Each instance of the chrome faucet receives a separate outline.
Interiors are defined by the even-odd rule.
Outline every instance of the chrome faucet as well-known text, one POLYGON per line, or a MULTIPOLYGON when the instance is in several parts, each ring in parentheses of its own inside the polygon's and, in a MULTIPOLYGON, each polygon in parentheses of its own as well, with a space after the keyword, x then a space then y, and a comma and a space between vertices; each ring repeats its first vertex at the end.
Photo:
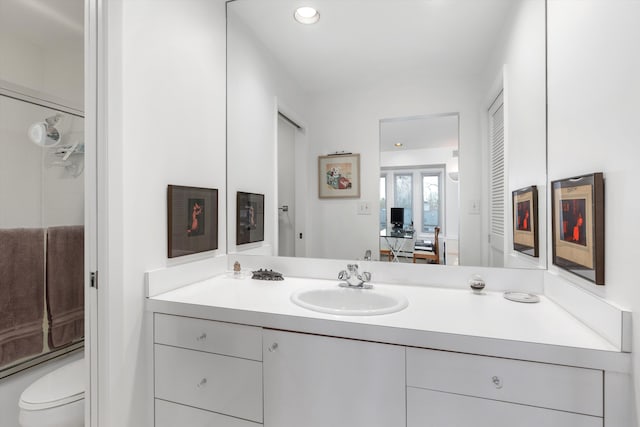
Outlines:
POLYGON ((348 288, 369 289, 373 287, 372 285, 366 285, 365 282, 371 281, 371 272, 365 272, 359 273, 357 264, 347 264, 347 270, 343 270, 339 272, 338 277, 339 280, 344 280, 344 282, 339 283, 339 286, 348 288))

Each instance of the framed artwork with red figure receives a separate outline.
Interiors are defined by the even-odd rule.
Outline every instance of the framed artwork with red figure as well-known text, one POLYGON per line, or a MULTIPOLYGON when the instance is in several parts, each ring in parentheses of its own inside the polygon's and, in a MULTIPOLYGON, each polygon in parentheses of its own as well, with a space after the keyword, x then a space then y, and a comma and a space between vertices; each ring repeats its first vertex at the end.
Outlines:
POLYGON ((513 245, 515 250, 534 257, 539 257, 538 216, 538 192, 536 186, 530 186, 512 192, 513 206, 513 245))
POLYGON ((217 249, 218 245, 218 189, 169 185, 167 191, 168 219, 168 257, 172 258, 217 249))
POLYGON ((360 198, 360 154, 341 153, 318 157, 318 180, 319 198, 360 198))
POLYGON ((598 285, 604 285, 605 281, 604 272, 604 181, 602 172, 565 179, 552 182, 552 238, 553 260, 554 264, 593 282, 598 285))

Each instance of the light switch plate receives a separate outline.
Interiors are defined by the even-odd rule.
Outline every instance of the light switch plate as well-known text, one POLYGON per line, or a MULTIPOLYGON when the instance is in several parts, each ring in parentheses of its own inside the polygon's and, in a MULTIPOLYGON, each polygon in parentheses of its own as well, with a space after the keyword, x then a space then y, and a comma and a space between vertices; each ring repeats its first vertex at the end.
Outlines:
POLYGON ((478 215, 480 214, 480 200, 478 199, 472 199, 474 200, 470 200, 469 207, 469 214, 478 215))
POLYGON ((357 214, 360 215, 371 215, 371 204, 368 202, 364 201, 361 201, 357 202, 357 214))

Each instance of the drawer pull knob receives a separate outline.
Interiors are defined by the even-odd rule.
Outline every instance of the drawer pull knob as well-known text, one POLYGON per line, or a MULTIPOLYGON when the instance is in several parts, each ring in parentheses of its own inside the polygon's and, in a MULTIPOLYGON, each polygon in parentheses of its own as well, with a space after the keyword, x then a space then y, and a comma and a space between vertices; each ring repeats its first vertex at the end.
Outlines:
POLYGON ((204 387, 206 385, 207 381, 206 377, 205 379, 204 377, 197 385, 198 388, 204 387))
POLYGON ((276 343, 271 344, 268 348, 268 351, 271 352, 275 352, 277 350, 278 346, 278 344, 276 343))
POLYGON ((202 333, 203 334, 196 338, 197 341, 202 341, 206 340, 207 336, 206 333, 202 333))
POLYGON ((492 379, 493 384, 494 384, 497 389, 501 389, 503 386, 502 379, 497 376, 493 376, 492 379))

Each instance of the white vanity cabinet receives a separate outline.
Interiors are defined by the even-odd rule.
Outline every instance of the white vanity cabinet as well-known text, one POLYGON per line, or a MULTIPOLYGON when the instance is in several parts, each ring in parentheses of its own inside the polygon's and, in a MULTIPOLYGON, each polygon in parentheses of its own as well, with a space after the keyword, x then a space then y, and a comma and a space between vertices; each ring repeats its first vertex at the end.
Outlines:
POLYGON ((603 426, 603 371, 546 364, 425 349, 407 348, 407 427, 530 427, 590 427, 603 426))
POLYGON ((183 317, 155 314, 154 337, 154 365, 155 427, 175 427, 187 424, 191 426, 252 427, 262 422, 263 407, 262 382, 262 328, 183 317))
POLYGON ((370 427, 400 427, 406 425, 405 388, 405 347, 399 346, 264 329, 264 427, 325 427, 329 426, 370 427))
POLYGON ((343 427, 604 427, 604 372, 600 370, 475 355, 316 335, 155 313, 154 318, 154 407, 156 427, 259 427, 343 427))

